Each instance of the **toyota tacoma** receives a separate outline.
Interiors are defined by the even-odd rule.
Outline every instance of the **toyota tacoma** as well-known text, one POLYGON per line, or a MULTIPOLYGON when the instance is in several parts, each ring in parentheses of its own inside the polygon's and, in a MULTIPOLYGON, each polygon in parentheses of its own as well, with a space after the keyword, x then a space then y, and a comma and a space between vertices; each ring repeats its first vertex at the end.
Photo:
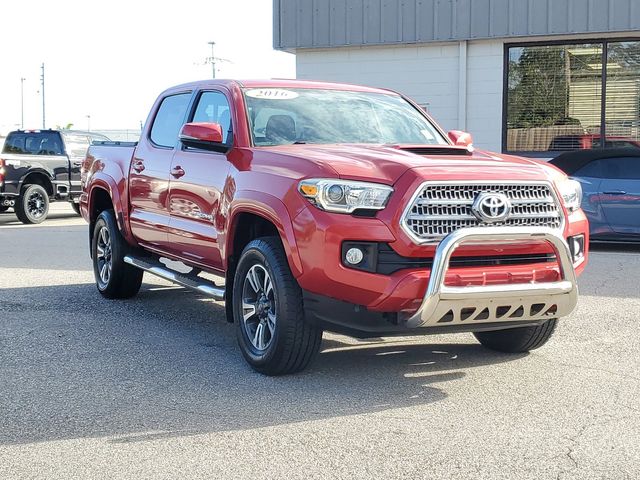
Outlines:
POLYGON ((577 302, 576 276, 586 268, 589 226, 580 206, 580 184, 545 162, 475 150, 469 134, 458 131, 444 132, 418 105, 396 92, 358 86, 291 80, 248 81, 211 80, 176 86, 162 93, 153 105, 139 143, 99 142, 90 147, 82 169, 81 213, 89 223, 90 249, 98 291, 106 298, 130 298, 139 291, 144 271, 225 302, 227 321, 235 323, 240 350, 253 369, 272 376, 304 369, 319 351, 323 330, 361 337, 439 333, 472 332, 483 346, 503 352, 525 352, 542 346, 552 336, 558 318, 571 314, 577 302), (173 268, 164 259, 182 262, 186 268, 173 268))

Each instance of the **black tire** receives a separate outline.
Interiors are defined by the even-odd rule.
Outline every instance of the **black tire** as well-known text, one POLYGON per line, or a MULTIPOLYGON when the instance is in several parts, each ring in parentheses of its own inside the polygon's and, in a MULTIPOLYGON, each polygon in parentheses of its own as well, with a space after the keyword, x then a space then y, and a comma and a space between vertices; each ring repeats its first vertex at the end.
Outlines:
POLYGON ((79 203, 71 202, 70 202, 72 208, 77 215, 81 215, 80 208, 80 207, 79 203))
POLYGON ((49 210, 49 197, 47 192, 44 187, 38 184, 30 184, 23 187, 21 195, 16 199, 15 208, 15 214, 20 221, 25 224, 38 224, 42 222, 47 218, 49 210))
POLYGON ((551 337, 555 330, 557 321, 556 319, 551 319, 538 326, 524 327, 495 331, 473 333, 478 341, 484 346, 490 349, 502 352, 511 353, 525 353, 543 346, 551 337))
POLYGON ((131 249, 122 236, 117 225, 113 210, 105 210, 98 217, 95 225, 91 244, 94 275, 98 291, 105 297, 111 299, 124 299, 133 297, 137 294, 141 286, 143 275, 143 271, 124 262, 124 257, 129 253, 131 249), (108 275, 102 273, 104 268, 109 271, 108 275))
MULTIPOLYGON (((322 338, 322 329, 305 322, 302 296, 302 292, 291 272, 279 238, 275 237, 265 237, 251 241, 243 251, 236 270, 233 283, 233 312, 239 346, 244 357, 253 369, 263 374, 271 376, 289 374, 301 371, 313 360, 319 350, 322 338), (263 271, 270 277, 271 290, 265 286, 266 294, 263 300, 259 300, 260 294, 252 285, 249 275, 251 270, 259 277, 263 271), (251 335, 254 322, 256 326, 256 333, 262 322, 263 339, 269 342, 257 342, 265 348, 257 348, 254 342, 258 335, 251 335), (255 314, 246 321, 243 317, 248 302, 253 305, 255 314), (252 295, 256 296, 255 303, 253 300, 252 295), (267 317, 261 319, 261 314, 267 317), (272 315, 275 319, 270 322, 272 315)), ((257 283, 267 284, 264 274, 257 283)))

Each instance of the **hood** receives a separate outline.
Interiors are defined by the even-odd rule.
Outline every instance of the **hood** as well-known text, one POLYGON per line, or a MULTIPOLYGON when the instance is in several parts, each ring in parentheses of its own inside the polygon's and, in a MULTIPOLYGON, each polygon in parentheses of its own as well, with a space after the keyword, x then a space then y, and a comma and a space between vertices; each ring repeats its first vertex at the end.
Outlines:
POLYGON ((437 146, 436 154, 428 153, 429 147, 421 148, 421 155, 403 149, 411 149, 411 146, 364 145, 341 144, 335 145, 322 145, 304 144, 278 146, 268 148, 273 152, 307 159, 327 169, 334 170, 341 179, 372 181, 389 185, 393 185, 404 173, 411 169, 419 169, 419 174, 429 177, 431 173, 436 176, 451 174, 453 169, 471 178, 486 177, 488 168, 499 178, 526 179, 540 179, 548 176, 543 166, 537 161, 517 157, 505 156, 477 150, 471 154, 459 154, 460 149, 452 146, 437 146))

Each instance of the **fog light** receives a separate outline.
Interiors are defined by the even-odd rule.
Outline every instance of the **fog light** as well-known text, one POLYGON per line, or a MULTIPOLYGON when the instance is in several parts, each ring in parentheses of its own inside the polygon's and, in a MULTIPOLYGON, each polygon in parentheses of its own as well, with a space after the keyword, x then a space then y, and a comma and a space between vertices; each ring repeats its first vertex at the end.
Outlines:
POLYGON ((569 240, 569 245, 572 256, 573 262, 576 263, 584 257, 585 242, 585 238, 582 234, 577 236, 571 237, 567 240, 569 240))
POLYGON ((363 260, 364 256, 363 251, 358 248, 351 248, 346 252, 345 257, 345 259, 348 263, 352 265, 356 265, 358 264, 363 260))

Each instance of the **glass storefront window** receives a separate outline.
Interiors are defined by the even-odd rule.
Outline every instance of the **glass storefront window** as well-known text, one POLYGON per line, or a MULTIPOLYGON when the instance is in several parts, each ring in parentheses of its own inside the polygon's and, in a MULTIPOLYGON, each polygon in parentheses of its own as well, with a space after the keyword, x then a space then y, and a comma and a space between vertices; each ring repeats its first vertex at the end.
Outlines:
POLYGON ((606 103, 605 108, 606 147, 640 147, 640 40, 630 42, 607 42, 607 51, 606 103))
POLYGON ((508 47, 506 134, 506 151, 540 152, 595 148, 600 139, 602 110, 603 43, 579 44, 508 47))

